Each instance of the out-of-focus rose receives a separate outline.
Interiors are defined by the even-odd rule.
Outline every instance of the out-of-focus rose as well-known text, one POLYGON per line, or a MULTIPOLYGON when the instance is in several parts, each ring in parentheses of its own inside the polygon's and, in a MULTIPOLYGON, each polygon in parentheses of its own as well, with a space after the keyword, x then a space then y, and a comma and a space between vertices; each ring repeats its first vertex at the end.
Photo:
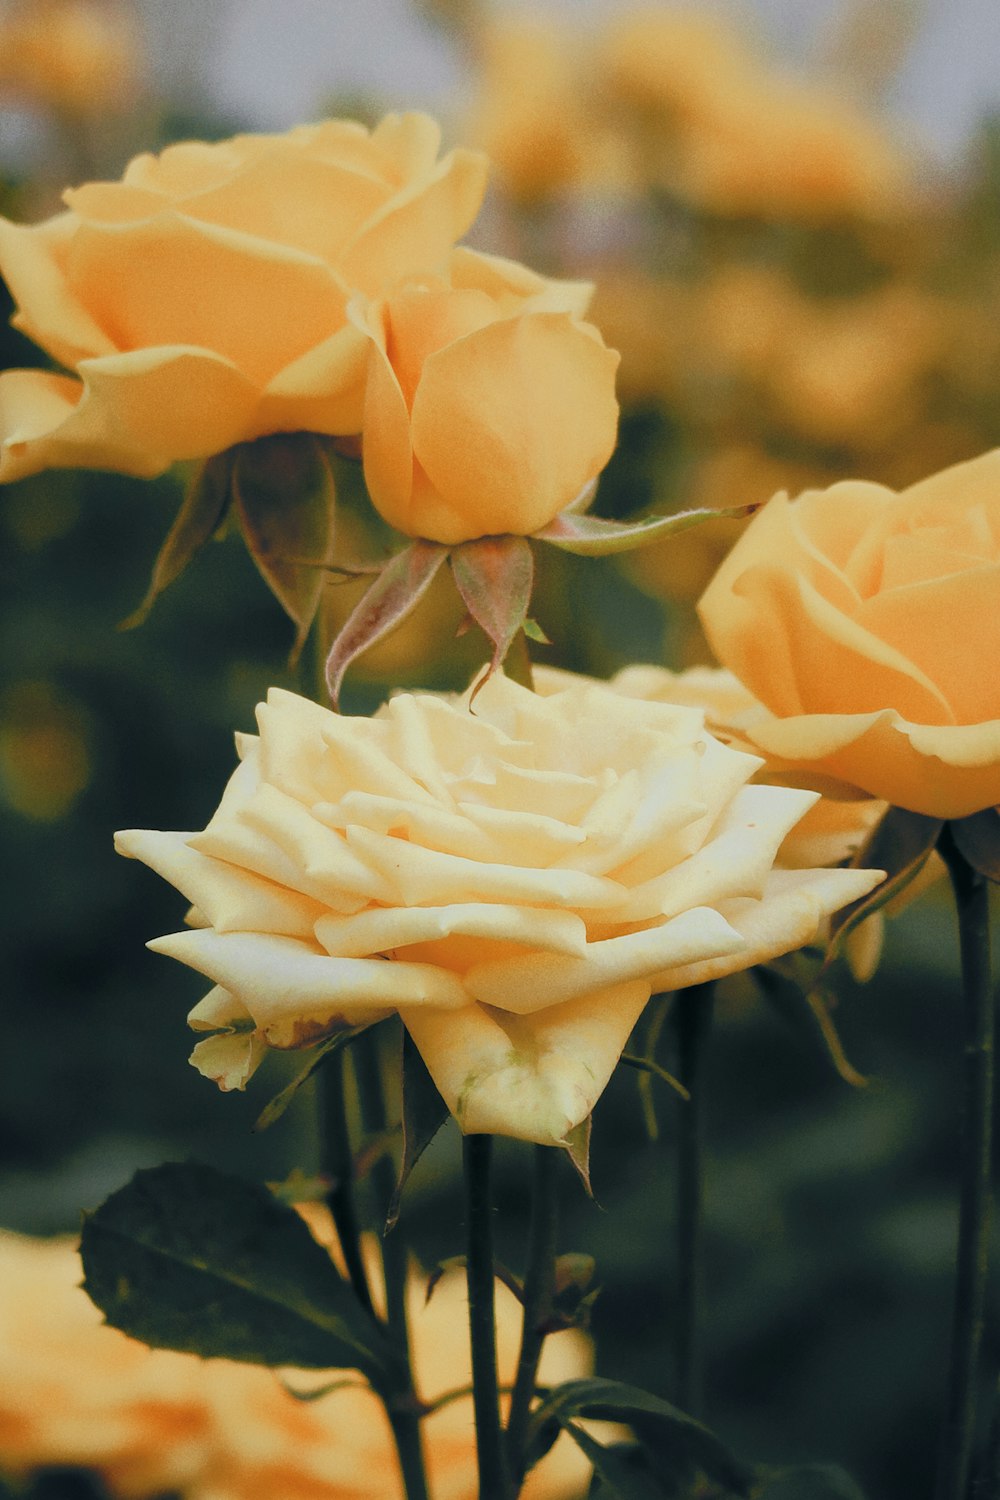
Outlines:
POLYGON ((618 411, 613 385, 619 356, 606 348, 597 330, 581 320, 591 296, 589 283, 548 281, 514 262, 459 249, 452 254, 448 276, 411 281, 376 303, 352 303, 352 314, 369 341, 368 376, 364 412, 364 469, 370 496, 381 515, 400 531, 447 544, 502 533, 529 534, 553 520, 603 468, 615 446, 618 411))
MULTIPOLYGON (((147 1348, 107 1325, 80 1286, 81 1266, 73 1240, 40 1241, 0 1232, 0 1475, 25 1476, 45 1467, 64 1466, 97 1472, 116 1498, 146 1500, 170 1492, 189 1500, 346 1500, 403 1500, 393 1440, 380 1400, 366 1387, 351 1384, 306 1404, 293 1398, 270 1370, 147 1348)), ((421 1277, 412 1276, 408 1292, 415 1378, 420 1395, 428 1402, 471 1381, 464 1275, 449 1273, 426 1304, 421 1277)), ((432 1500, 473 1500, 478 1490, 471 1397, 463 1397, 430 1415, 422 1423, 432 1500)), ((590 1467, 570 1439, 563 1439, 529 1476, 524 1500, 565 1500, 584 1491, 590 1467)), ((555 1384, 590 1373, 590 1346, 586 1336, 572 1329, 547 1339, 539 1377, 555 1384)), ((521 1309, 512 1293, 497 1283, 496 1312, 500 1379, 511 1380, 516 1366, 521 1309)), ((309 1391, 330 1383, 330 1372, 281 1372, 293 1388, 309 1391)), ((324 1244, 331 1232, 313 1212, 307 1222, 324 1244)))
POLYGON ((904 161, 879 122, 867 118, 848 98, 821 83, 784 76, 727 22, 686 9, 659 8, 636 11, 613 27, 606 43, 606 64, 612 85, 627 101, 640 108, 655 131, 646 145, 646 169, 665 186, 712 213, 812 220, 861 215, 882 219, 905 199, 909 179, 904 161))
POLYGON ((766 753, 846 782, 902 807, 937 817, 960 817, 1000 802, 1000 683, 991 666, 1000 643, 1000 449, 921 481, 899 494, 868 482, 848 481, 790 499, 777 494, 754 519, 712 580, 699 607, 705 631, 717 655, 766 706, 744 728, 749 739, 766 753))
POLYGON ((808 943, 829 913, 874 887, 881 876, 871 871, 772 869, 778 847, 815 799, 815 793, 748 784, 760 761, 723 745, 704 730, 702 711, 628 698, 584 678, 545 698, 497 675, 470 702, 407 694, 393 698, 374 719, 343 718, 277 689, 258 713, 260 736, 240 738, 241 762, 208 829, 196 835, 133 831, 119 835, 119 850, 155 867, 195 904, 195 928, 150 944, 210 977, 216 987, 192 1013, 192 1025, 214 1031, 192 1060, 224 1086, 242 1086, 265 1046, 303 1047, 347 1025, 399 1012, 447 1103, 465 1132, 492 1132, 556 1144, 591 1113, 650 994, 718 977, 808 943))
POLYGON ((12 480, 47 467, 84 466, 152 476, 179 459, 202 457, 268 433, 304 429, 330 434, 356 433, 361 427, 365 342, 345 314, 352 293, 374 294, 410 273, 436 270, 475 217, 484 190, 485 158, 459 149, 438 160, 440 129, 427 115, 388 116, 371 132, 351 121, 333 120, 275 135, 244 135, 216 144, 187 142, 132 160, 119 183, 90 183, 64 195, 68 210, 32 228, 0 219, 0 268, 18 304, 14 323, 74 376, 15 370, 0 375, 0 479, 12 480))
POLYGON ((89 116, 108 111, 120 111, 134 102, 140 69, 138 37, 125 6, 112 0, 15 0, 0 17, 0 92, 8 91, 70 116, 89 116))

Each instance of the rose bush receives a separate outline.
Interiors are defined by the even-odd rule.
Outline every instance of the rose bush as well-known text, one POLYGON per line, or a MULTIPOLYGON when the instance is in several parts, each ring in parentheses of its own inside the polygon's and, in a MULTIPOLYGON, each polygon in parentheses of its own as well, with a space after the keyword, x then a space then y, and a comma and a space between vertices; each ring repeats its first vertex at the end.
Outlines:
POLYGON ((936 817, 960 817, 1000 802, 1000 681, 991 666, 1000 642, 1000 449, 921 481, 899 494, 874 484, 851 480, 790 500, 780 493, 755 517, 717 572, 698 608, 709 641, 720 658, 765 706, 743 724, 746 735, 762 752, 848 783, 904 808, 936 817))
POLYGON ((385 519, 405 533, 449 544, 500 533, 529 534, 551 521, 605 465, 616 443, 618 409, 613 386, 619 356, 605 347, 597 329, 581 320, 593 292, 589 284, 546 280, 517 263, 460 249, 452 254, 447 275, 408 283, 374 304, 352 303, 352 315, 370 343, 363 429, 365 477, 373 503, 385 519))
POLYGON ((12 480, 47 467, 84 466, 152 476, 176 460, 202 457, 267 433, 305 429, 327 434, 357 433, 361 424, 365 341, 346 317, 347 302, 356 291, 373 295, 407 274, 437 269, 475 217, 484 191, 486 164, 480 153, 456 149, 439 160, 440 129, 427 115, 389 115, 370 132, 352 121, 332 120, 276 135, 241 135, 214 145, 191 141, 133 159, 120 182, 91 183, 64 194, 68 210, 32 228, 0 219, 0 269, 17 303, 16 325, 73 375, 11 370, 0 376, 0 479, 12 480))
MULTIPOLYGON (((305 1403, 293 1398, 269 1369, 149 1348, 107 1325, 80 1286, 81 1268, 75 1242, 68 1238, 45 1241, 0 1232, 0 1475, 18 1479, 52 1467, 75 1467, 98 1474, 113 1496, 137 1500, 177 1493, 185 1500, 346 1500, 393 1500, 402 1493, 391 1431, 379 1398, 355 1382, 305 1403)), ((445 1276, 428 1303, 421 1277, 412 1276, 408 1291, 416 1382, 428 1402, 471 1380, 464 1277, 454 1272, 445 1276)), ((422 1424, 432 1500, 475 1500, 477 1483, 471 1395, 430 1414, 422 1424)), ((570 1439, 564 1437, 528 1477, 523 1500, 559 1500, 582 1493, 590 1468, 570 1439)), ((556 1383, 590 1373, 590 1346, 585 1335, 570 1329, 546 1340, 541 1380, 556 1383)), ((511 1292, 498 1282, 496 1301, 500 1377, 510 1379, 516 1366, 521 1308, 511 1292)), ((295 1389, 310 1391, 331 1384, 331 1372, 283 1372, 295 1389)), ((324 1214, 311 1205, 307 1220, 317 1238, 328 1245, 333 1235, 324 1214)), ((373 1274, 377 1257, 367 1257, 373 1274)))
POLYGON ((241 1087, 268 1047, 305 1047, 340 1029, 399 1012, 450 1109, 465 1132, 492 1132, 557 1144, 591 1113, 651 992, 716 978, 811 941, 829 913, 873 888, 881 876, 869 870, 774 870, 775 853, 816 794, 748 783, 761 762, 720 743, 704 730, 702 711, 632 699, 585 679, 543 698, 497 675, 483 686, 474 702, 400 694, 371 719, 342 717, 278 689, 258 711, 259 737, 240 737, 242 762, 204 833, 178 834, 133 830, 117 837, 120 851, 148 862, 194 902, 193 929, 156 940, 150 946, 193 966, 216 986, 190 1015, 193 1027, 215 1032, 196 1048, 193 1062, 224 1087, 241 1087))

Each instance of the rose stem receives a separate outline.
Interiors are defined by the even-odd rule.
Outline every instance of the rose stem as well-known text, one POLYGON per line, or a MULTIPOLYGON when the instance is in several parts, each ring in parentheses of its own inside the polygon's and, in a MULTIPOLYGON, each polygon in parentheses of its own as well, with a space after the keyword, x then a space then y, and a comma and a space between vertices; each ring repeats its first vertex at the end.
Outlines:
MULTIPOLYGON (((391 1156, 383 1150, 373 1164, 372 1175, 386 1294, 386 1319, 388 1331, 405 1374, 405 1387, 399 1401, 387 1401, 386 1406, 396 1445, 408 1500, 427 1500, 427 1486, 420 1425, 420 1408, 413 1381, 406 1302, 407 1256, 405 1243, 397 1232, 384 1233, 384 1223, 395 1184, 395 1171, 391 1156)), ((380 1063, 378 1036, 370 1030, 360 1037, 354 1047, 354 1062, 362 1125, 367 1135, 374 1136, 386 1130, 387 1112, 380 1063)))
POLYGON ((552 1147, 537 1144, 534 1149, 534 1166, 531 1216, 524 1284, 522 1337, 507 1429, 507 1441, 510 1464, 516 1482, 521 1482, 524 1474, 523 1448, 540 1359, 555 1287, 555 1263, 558 1202, 555 1184, 558 1151, 552 1147))
POLYGON ((991 1142, 994 1032, 994 1006, 991 981, 988 881, 966 862, 946 825, 937 844, 952 881, 958 917, 963 993, 964 1065, 958 1244, 948 1385, 935 1494, 936 1500, 965 1500, 975 1428, 975 1404, 978 1362, 984 1322, 991 1192, 991 1142))
POLYGON ((494 1263, 492 1234, 491 1177, 492 1138, 485 1134, 463 1135, 463 1160, 466 1196, 466 1229, 467 1273, 474 1404, 479 1480, 479 1500, 512 1500, 513 1492, 507 1464, 507 1455, 500 1424, 494 1305, 494 1263))
POLYGON ((332 1183, 325 1199, 334 1222, 350 1282, 360 1303, 371 1316, 375 1315, 360 1248, 360 1232, 354 1196, 353 1162, 347 1118, 345 1092, 345 1049, 339 1049, 320 1072, 319 1085, 321 1167, 332 1183))
POLYGON ((703 1110, 701 1065, 712 1022, 714 985, 707 983, 679 990, 674 1001, 679 1080, 689 1092, 691 1098, 681 1104, 677 1149, 677 1185, 676 1189, 677 1251, 675 1334, 676 1366, 676 1401, 683 1410, 696 1415, 700 1409, 702 1379, 699 1328, 702 1281, 701 1251, 702 1229, 702 1158, 703 1110))

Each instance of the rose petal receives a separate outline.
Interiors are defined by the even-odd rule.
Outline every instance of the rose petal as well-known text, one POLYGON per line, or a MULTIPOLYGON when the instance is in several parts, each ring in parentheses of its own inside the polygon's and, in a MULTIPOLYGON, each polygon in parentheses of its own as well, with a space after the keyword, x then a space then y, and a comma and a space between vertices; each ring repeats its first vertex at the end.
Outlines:
POLYGON ((78 359, 114 352, 115 345, 87 307, 80 302, 66 280, 64 262, 75 226, 72 214, 61 214, 38 226, 20 226, 0 217, 0 271, 18 307, 13 323, 62 364, 71 368, 78 359))

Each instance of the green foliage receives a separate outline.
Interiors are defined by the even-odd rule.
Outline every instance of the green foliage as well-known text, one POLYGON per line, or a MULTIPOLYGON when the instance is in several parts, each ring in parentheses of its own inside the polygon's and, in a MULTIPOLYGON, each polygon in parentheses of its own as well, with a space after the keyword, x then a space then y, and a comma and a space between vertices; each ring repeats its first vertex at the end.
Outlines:
POLYGON ((199 1164, 169 1164, 141 1172, 84 1220, 81 1247, 86 1291, 112 1325, 151 1346, 271 1366, 293 1365, 308 1368, 356 1368, 377 1382, 389 1360, 383 1339, 302 1219, 267 1190, 199 1164))
POLYGON ((448 1108, 438 1091, 420 1054, 405 1029, 402 1038, 401 1086, 402 1090, 402 1151, 398 1175, 387 1213, 386 1231, 393 1229, 398 1221, 402 1193, 412 1170, 449 1115, 448 1108))

